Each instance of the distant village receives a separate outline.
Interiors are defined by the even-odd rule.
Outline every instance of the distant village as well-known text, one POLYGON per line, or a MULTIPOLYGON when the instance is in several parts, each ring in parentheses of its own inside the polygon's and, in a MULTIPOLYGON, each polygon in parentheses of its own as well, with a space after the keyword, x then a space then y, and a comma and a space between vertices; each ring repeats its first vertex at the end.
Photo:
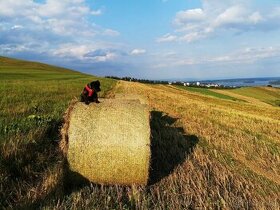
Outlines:
POLYGON ((180 85, 188 87, 194 87, 207 88, 224 89, 230 89, 237 88, 239 87, 233 86, 226 86, 211 82, 202 82, 198 81, 186 82, 180 82, 175 81, 171 82, 168 82, 169 85, 180 85))
POLYGON ((198 81, 196 82, 179 82, 173 81, 175 82, 168 82, 169 85, 174 85, 172 84, 179 85, 194 87, 194 86, 196 87, 200 87, 215 88, 222 87, 218 84, 214 83, 203 83, 198 81))
POLYGON ((139 79, 131 77, 122 77, 110 76, 106 76, 106 78, 110 78, 112 79, 128 81, 144 83, 151 84, 163 84, 176 85, 190 87, 194 87, 209 88, 222 89, 239 88, 235 86, 226 86, 211 82, 206 82, 194 81, 190 82, 178 81, 174 81, 170 82, 170 81, 159 80, 155 80, 139 79))

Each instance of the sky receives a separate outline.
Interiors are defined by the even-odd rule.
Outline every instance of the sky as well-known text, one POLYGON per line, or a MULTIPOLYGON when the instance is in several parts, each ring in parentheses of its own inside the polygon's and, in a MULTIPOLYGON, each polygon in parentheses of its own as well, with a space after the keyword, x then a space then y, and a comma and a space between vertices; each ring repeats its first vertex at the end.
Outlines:
POLYGON ((4 0, 0 0, 0 55, 10 57, 42 62, 65 67, 100 76, 128 76, 149 79, 215 79, 265 77, 280 77, 280 0, 142 0, 4 0))

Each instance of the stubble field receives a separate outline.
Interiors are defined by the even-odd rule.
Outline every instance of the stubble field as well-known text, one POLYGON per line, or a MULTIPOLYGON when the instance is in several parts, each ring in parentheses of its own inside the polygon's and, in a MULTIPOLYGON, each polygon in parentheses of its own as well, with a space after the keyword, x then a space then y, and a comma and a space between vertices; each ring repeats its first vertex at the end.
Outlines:
POLYGON ((151 114, 151 128, 152 156, 149 186, 112 186, 98 185, 76 177, 65 167, 63 157, 58 149, 59 129, 62 124, 62 116, 72 98, 78 97, 83 85, 95 78, 91 76, 34 63, 17 63, 17 61, 1 58, 0 79, 1 108, 0 119, 1 144, 0 157, 0 208, 6 208, 81 209, 277 209, 280 205, 280 109, 270 101, 278 100, 279 88, 265 88, 266 94, 268 90, 274 92, 273 98, 261 100, 248 93, 224 90, 216 93, 229 96, 221 98, 214 94, 206 94, 164 85, 146 85, 138 83, 122 82, 100 78, 104 91, 100 95, 113 98, 115 94, 139 94, 148 101, 151 114))

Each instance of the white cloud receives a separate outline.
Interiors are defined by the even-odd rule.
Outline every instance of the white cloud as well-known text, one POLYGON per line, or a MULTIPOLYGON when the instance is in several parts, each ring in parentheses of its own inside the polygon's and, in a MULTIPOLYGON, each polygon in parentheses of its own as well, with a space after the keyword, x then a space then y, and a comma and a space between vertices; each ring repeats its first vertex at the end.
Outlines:
POLYGON ((69 44, 62 44, 58 46, 58 48, 53 50, 52 53, 54 56, 65 57, 74 57, 79 59, 83 59, 85 54, 93 50, 93 46, 89 45, 79 45, 71 44, 67 43, 69 44))
POLYGON ((253 14, 249 16, 249 22, 253 22, 251 23, 256 24, 262 21, 264 21, 264 19, 260 13, 258 12, 254 12, 253 14))
POLYGON ((177 40, 177 36, 169 34, 165 34, 165 35, 157 39, 157 42, 168 42, 177 40))
POLYGON ((1 46, 8 45, 5 49, 11 53, 20 52, 24 49, 40 52, 43 50, 42 46, 45 47, 45 53, 49 54, 53 54, 61 56, 68 52, 70 56, 76 56, 76 58, 82 58, 83 51, 91 50, 86 48, 89 46, 96 48, 107 48, 109 44, 104 42, 103 46, 98 46, 99 40, 98 36, 104 38, 104 36, 118 36, 119 32, 115 30, 104 28, 93 23, 91 19, 93 15, 102 15, 102 10, 92 10, 87 4, 85 0, 66 0, 62 1, 52 0, 47 0, 39 3, 32 0, 0 0, 0 31, 1 35, 0 44, 1 46), (64 43, 73 43, 72 47, 64 43), (60 49, 61 45, 66 49, 60 49))
POLYGON ((0 44, 0 53, 3 54, 12 54, 16 52, 21 52, 26 51, 32 49, 29 46, 21 45, 4 44, 3 44, 0 44))
POLYGON ((101 9, 97 9, 99 10, 93 10, 92 9, 91 14, 95 16, 99 16, 103 14, 101 13, 103 13, 101 9))
POLYGON ((104 35, 109 36, 119 36, 120 34, 118 31, 110 29, 105 29, 103 32, 104 35))
POLYGON ((122 57, 122 58, 127 55, 127 53, 121 50, 111 49, 95 49, 97 50, 93 50, 83 55, 84 59, 89 60, 96 62, 102 62, 115 61, 119 58, 122 57))
POLYGON ((273 8, 269 15, 270 18, 279 18, 280 16, 280 5, 279 7, 273 8))
MULTIPOLYGON (((227 59, 223 60, 221 58, 221 61, 225 61, 235 63, 250 63, 258 61, 264 59, 275 57, 280 57, 280 47, 278 46, 271 46, 267 47, 263 47, 255 48, 250 47, 243 49, 237 51, 227 55, 227 59)), ((210 60, 208 61, 217 61, 214 59, 210 60)))
POLYGON ((21 25, 15 25, 10 28, 12 29, 22 29, 24 27, 21 25))
POLYGON ((271 46, 269 47, 261 47, 257 48, 249 47, 237 50, 227 53, 223 55, 209 56, 197 57, 189 58, 191 57, 186 57, 180 54, 172 54, 172 56, 162 55, 160 59, 159 58, 160 63, 155 63, 152 68, 163 68, 170 67, 168 68, 179 67, 186 67, 191 65, 216 64, 214 65, 225 64, 251 64, 265 59, 280 58, 280 46, 273 47, 271 46))
POLYGON ((200 32, 194 32, 192 33, 188 33, 184 35, 179 38, 179 41, 183 41, 192 42, 200 39, 205 37, 207 33, 208 32, 203 33, 203 32, 198 33, 200 32))
POLYGON ((210 1, 208 0, 203 0, 202 8, 196 8, 177 12, 173 20, 173 24, 175 28, 174 33, 169 33, 157 39, 158 42, 170 42, 179 41, 192 42, 197 40, 204 39, 210 36, 219 36, 221 31, 230 29, 234 32, 244 32, 253 30, 257 30, 261 31, 268 27, 271 29, 280 29, 280 17, 279 13, 280 9, 276 8, 271 11, 271 14, 263 13, 263 14, 259 11, 255 11, 242 1, 227 1, 223 2, 215 0, 210 1))
POLYGON ((87 59, 91 60, 95 62, 106 62, 115 60, 118 56, 117 54, 112 52, 110 52, 106 53, 106 54, 93 57, 88 57, 87 59))
POLYGON ((133 49, 130 54, 132 55, 136 55, 145 54, 146 52, 146 50, 144 49, 133 49))
POLYGON ((231 7, 226 9, 223 13, 219 14, 217 18, 214 21, 213 26, 217 28, 220 27, 233 24, 242 24, 245 20, 246 22, 246 18, 244 17, 247 12, 246 9, 239 5, 235 5, 231 7))
POLYGON ((20 16, 30 13, 29 9, 31 9, 37 5, 31 0, 19 0, 15 1, 11 0, 3 0, 1 1, 0 2, 0 16, 9 17, 14 17, 15 15, 20 16))
POLYGON ((121 50, 108 48, 104 48, 101 46, 97 46, 93 44, 84 45, 69 43, 65 44, 62 44, 52 51, 51 54, 56 57, 60 57, 64 59, 70 58, 71 59, 77 59, 81 61, 90 62, 95 62, 93 63, 102 62, 114 61, 119 58, 124 57, 123 58, 128 55, 126 52, 121 50))
POLYGON ((182 25, 186 24, 190 22, 193 22, 202 21, 206 16, 203 10, 199 8, 195 9, 192 9, 183 11, 179 11, 176 15, 175 19, 174 20, 174 24, 181 26, 182 25))

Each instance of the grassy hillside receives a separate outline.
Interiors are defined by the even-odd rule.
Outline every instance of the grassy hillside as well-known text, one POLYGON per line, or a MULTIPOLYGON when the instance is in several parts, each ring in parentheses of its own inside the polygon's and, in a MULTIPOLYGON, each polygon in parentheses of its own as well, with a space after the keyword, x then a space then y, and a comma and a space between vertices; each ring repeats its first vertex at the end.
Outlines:
POLYGON ((116 93, 141 95, 147 99, 151 112, 151 128, 152 156, 149 185, 144 187, 106 186, 90 183, 81 177, 77 180, 63 163, 63 159, 58 147, 59 136, 58 131, 62 121, 62 115, 71 99, 78 96, 85 83, 95 78, 81 73, 40 64, 1 58, 0 66, 0 91, 1 95, 0 126, 1 147, 0 152, 0 208, 73 209, 274 209, 280 207, 280 108, 263 102, 263 98, 258 99, 225 90, 225 92, 201 92, 180 89, 163 85, 147 85, 129 82, 117 82, 100 78, 104 92, 114 86, 110 96, 116 93))
POLYGON ((178 88, 186 90, 190 92, 199 93, 203 95, 210 96, 222 99, 230 100, 235 101, 252 102, 252 103, 256 102, 256 104, 262 104, 262 101, 263 102, 270 105, 276 106, 280 106, 280 88, 266 87, 243 87, 235 89, 213 89, 201 88, 193 87, 175 86, 178 88))
POLYGON ((69 79, 80 78, 84 78, 87 76, 79 72, 63 68, 53 66, 36 62, 29 62, 21 60, 13 59, 8 58, 0 56, 0 76, 1 80, 49 80, 53 79, 56 80, 69 79))
POLYGON ((206 88, 189 87, 179 86, 176 87, 192 92, 199 93, 200 93, 204 95, 210 96, 222 99, 231 100, 236 101, 241 99, 238 99, 234 97, 220 93, 214 91, 206 88))
MULTIPOLYGON (((36 188, 41 187, 45 179, 50 179, 58 173, 57 167, 61 158, 57 149, 57 143, 59 140, 59 129, 62 123, 62 117, 69 103, 73 98, 78 97, 85 84, 98 78, 101 82, 101 96, 115 84, 114 80, 99 78, 62 68, 51 66, 44 64, 0 57, 0 143, 1 147, 0 152, 0 207, 11 205, 14 207, 18 202, 20 205, 33 202, 33 198, 36 197, 36 188)), ((47 189, 43 189, 39 194, 45 195, 47 189)))
POLYGON ((259 100, 272 105, 279 106, 280 106, 280 88, 262 87, 245 87, 243 88, 242 88, 231 90, 231 92, 239 94, 245 96, 251 97, 259 100))
MULTIPOLYGON (((0 143, 16 135, 25 135, 24 139, 28 137, 32 138, 33 129, 36 124, 40 123, 47 127, 49 124, 53 125, 61 121, 61 117, 71 99, 78 97, 84 85, 90 81, 98 78, 92 76, 83 74, 78 72, 34 62, 29 62, 1 57, 0 58, 0 92, 1 98, 0 104, 1 108, 0 117, 0 143)), ((101 81, 102 88, 101 97, 114 84, 114 80, 99 78, 101 81)), ((28 142, 30 139, 26 139, 28 142)))

